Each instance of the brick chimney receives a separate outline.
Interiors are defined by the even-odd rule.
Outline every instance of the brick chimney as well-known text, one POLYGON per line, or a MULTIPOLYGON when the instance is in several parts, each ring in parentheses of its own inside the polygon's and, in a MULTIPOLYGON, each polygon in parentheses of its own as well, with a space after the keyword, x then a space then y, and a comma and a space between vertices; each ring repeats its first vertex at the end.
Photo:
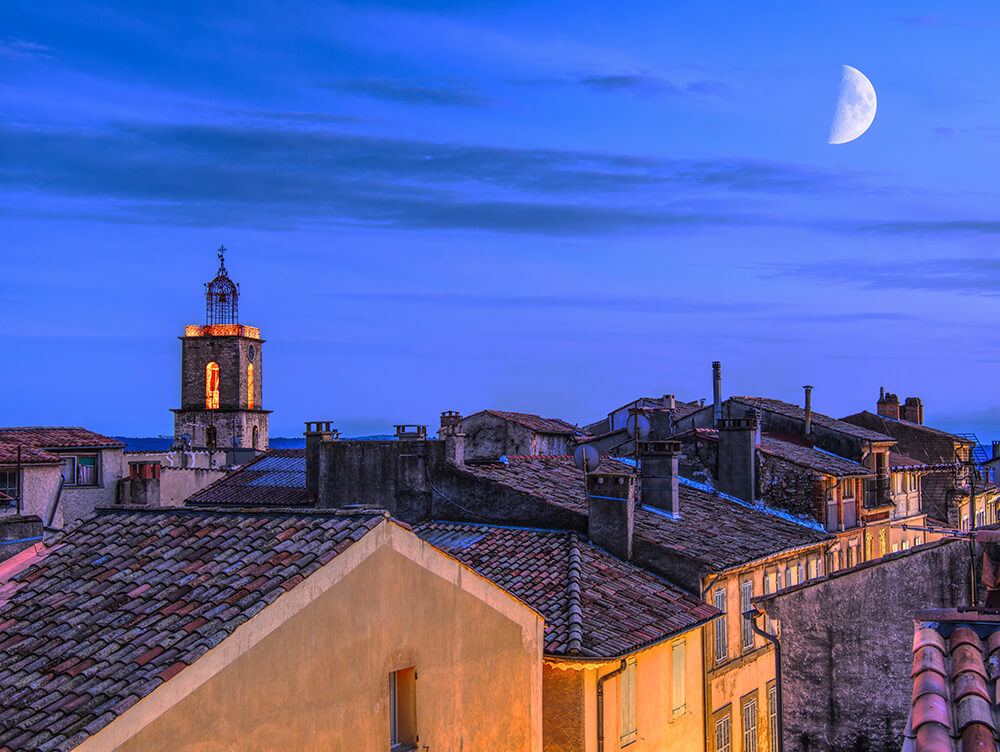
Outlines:
POLYGON ((883 386, 880 390, 880 396, 877 405, 877 413, 881 416, 895 420, 899 420, 900 416, 900 409, 898 396, 891 393, 886 393, 883 386))
POLYGON ((756 495, 756 451, 758 444, 758 420, 754 415, 743 418, 721 419, 718 428, 719 446, 717 474, 719 490, 748 502, 754 502, 756 495))
POLYGON ((339 437, 340 432, 332 428, 332 421, 310 421, 305 423, 306 429, 304 433, 306 440, 306 488, 312 494, 314 499, 319 500, 319 449, 324 437, 328 440, 333 440, 339 437))
POLYGON ((457 424, 462 420, 462 415, 457 411, 443 411, 440 415, 440 421, 439 436, 442 436, 449 432, 457 424))
POLYGON ((717 361, 712 362, 713 374, 713 425, 718 426, 721 416, 721 363, 717 361))
POLYGON ((907 397, 904 404, 900 408, 899 417, 903 420, 909 421, 914 423, 923 424, 923 408, 921 399, 916 397, 907 397))
POLYGON ((640 492, 641 503, 670 513, 677 518, 680 514, 678 457, 680 450, 680 443, 675 441, 639 441, 638 450, 641 471, 640 492))
POLYGON ((395 430, 395 438, 400 441, 415 441, 426 440, 426 433, 427 429, 426 425, 414 424, 399 424, 394 426, 395 430))
POLYGON ((620 473, 591 473, 586 476, 588 500, 588 536, 592 542, 625 561, 631 559, 636 495, 635 475, 620 473))
POLYGON ((144 461, 140 462, 129 462, 129 477, 122 485, 122 498, 118 499, 118 503, 156 507, 160 507, 160 491, 161 463, 157 461, 144 461))

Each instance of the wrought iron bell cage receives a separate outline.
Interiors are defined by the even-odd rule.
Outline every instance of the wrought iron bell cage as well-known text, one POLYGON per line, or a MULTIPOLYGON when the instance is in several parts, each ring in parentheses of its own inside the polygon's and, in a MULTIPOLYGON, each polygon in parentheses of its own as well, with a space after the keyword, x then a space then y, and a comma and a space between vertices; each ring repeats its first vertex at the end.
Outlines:
POLYGON ((210 326, 219 325, 238 325, 238 308, 239 284, 232 281, 229 277, 224 265, 224 247, 220 247, 218 254, 220 266, 216 276, 213 280, 205 285, 206 291, 206 325, 210 326))

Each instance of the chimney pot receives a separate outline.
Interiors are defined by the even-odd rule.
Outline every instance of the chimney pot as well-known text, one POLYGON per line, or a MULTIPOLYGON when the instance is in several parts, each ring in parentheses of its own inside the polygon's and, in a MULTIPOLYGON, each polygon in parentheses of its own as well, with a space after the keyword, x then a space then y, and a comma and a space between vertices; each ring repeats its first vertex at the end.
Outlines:
POLYGON ((713 373, 713 411, 714 425, 718 425, 721 415, 721 361, 715 361, 712 363, 713 373))
POLYGON ((812 425, 812 416, 811 393, 813 388, 810 384, 803 387, 805 394, 805 425, 804 432, 807 437, 811 435, 812 425))

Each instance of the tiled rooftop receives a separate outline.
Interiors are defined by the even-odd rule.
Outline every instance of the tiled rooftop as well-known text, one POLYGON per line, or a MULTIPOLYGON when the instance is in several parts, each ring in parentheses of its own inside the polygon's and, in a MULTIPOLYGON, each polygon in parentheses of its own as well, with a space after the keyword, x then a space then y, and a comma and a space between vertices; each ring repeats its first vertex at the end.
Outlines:
POLYGON ((0 428, 0 442, 19 444, 42 449, 49 448, 104 448, 125 447, 124 443, 112 438, 104 436, 80 427, 13 427, 9 428, 0 428))
POLYGON ((956 459, 954 448, 956 444, 970 446, 975 443, 969 439, 945 432, 925 425, 903 420, 895 420, 868 411, 864 411, 846 417, 842 420, 891 435, 898 441, 898 451, 927 464, 954 463, 956 459))
POLYGON ((889 452, 889 465, 891 469, 918 469, 928 467, 926 464, 912 457, 895 452, 889 452))
MULTIPOLYGON (((640 505, 635 512, 635 530, 637 535, 697 559, 711 569, 720 570, 761 559, 788 550, 821 543, 831 538, 828 534, 792 521, 778 513, 772 513, 709 491, 682 484, 680 488, 680 519, 675 519, 663 512, 640 505)), ((569 456, 532 456, 528 457, 510 457, 507 464, 498 462, 466 465, 462 470, 584 514, 588 511, 584 477, 569 456)), ((633 472, 628 463, 602 456, 598 472, 633 472)))
MULTIPOLYGON (((861 464, 845 458, 790 439, 795 438, 783 434, 771 432, 762 432, 760 451, 801 466, 835 477, 865 477, 874 475, 874 471, 861 464)), ((719 432, 715 429, 692 429, 697 436, 717 441, 719 432)))
POLYGON ((910 716, 905 735, 904 752, 997 752, 1000 726, 995 715, 997 704, 997 680, 1000 675, 1000 616, 950 610, 920 612, 916 623, 913 645, 913 690, 910 716))
POLYGON ((234 630, 387 519, 383 513, 225 512, 176 510, 172 511, 99 513, 68 533, 37 564, 23 571, 0 590, 0 750, 70 750, 227 638, 234 630))
POLYGON ((313 497, 306 489, 306 461, 304 449, 273 449, 248 462, 232 473, 210 484, 189 497, 185 503, 192 506, 229 506, 252 507, 276 506, 280 507, 311 506, 313 497))
MULTIPOLYGON (((812 416, 812 421, 814 425, 820 426, 865 440, 876 442, 894 442, 892 436, 881 433, 813 411, 812 416)), ((802 421, 806 420, 804 407, 774 399, 748 396, 735 396, 730 398, 733 401, 763 410, 772 412, 802 421)))
POLYGON ((431 522, 415 526, 414 532, 429 543, 451 555, 543 614, 545 621, 545 653, 549 655, 573 655, 608 658, 624 655, 710 620, 719 613, 716 609, 641 568, 620 560, 578 537, 576 533, 472 524, 431 522))
POLYGON ((515 412, 509 412, 493 410, 484 410, 482 412, 515 422, 539 433, 562 434, 578 435, 582 433, 581 429, 574 425, 560 419, 550 418, 543 418, 537 415, 515 412))
POLYGON ((0 439, 0 465, 15 465, 19 460, 22 465, 43 464, 62 464, 63 458, 45 450, 0 439))

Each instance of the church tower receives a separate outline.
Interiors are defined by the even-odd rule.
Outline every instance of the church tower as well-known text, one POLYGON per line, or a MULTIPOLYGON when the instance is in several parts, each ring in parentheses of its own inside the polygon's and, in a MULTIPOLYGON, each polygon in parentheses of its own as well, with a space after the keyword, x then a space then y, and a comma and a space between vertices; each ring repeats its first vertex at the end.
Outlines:
POLYGON ((175 410, 175 444, 203 448, 239 448, 263 451, 268 448, 268 411, 262 408, 262 341, 259 329, 239 324, 238 314, 239 285, 231 280, 224 265, 224 246, 218 252, 220 266, 214 279, 206 285, 206 325, 187 325, 182 338, 181 408, 175 410))

